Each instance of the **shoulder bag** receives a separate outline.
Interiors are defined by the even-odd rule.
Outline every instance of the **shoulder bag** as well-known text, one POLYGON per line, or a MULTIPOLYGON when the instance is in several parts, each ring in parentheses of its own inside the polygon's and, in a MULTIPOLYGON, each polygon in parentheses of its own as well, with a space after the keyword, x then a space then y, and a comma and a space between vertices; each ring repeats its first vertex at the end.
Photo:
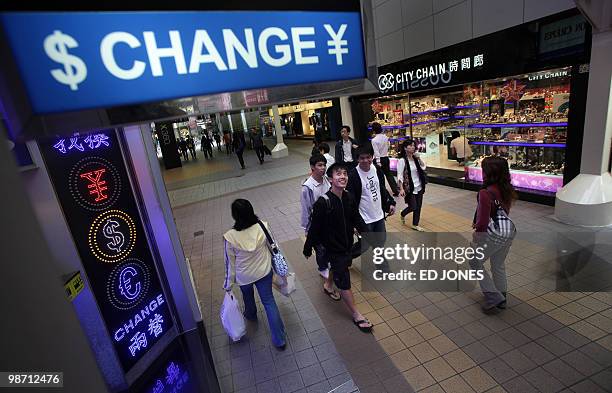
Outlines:
POLYGON ((286 259, 272 238, 265 226, 260 220, 258 223, 262 229, 267 239, 268 244, 270 248, 272 256, 272 266, 274 271, 278 276, 285 277, 289 274, 289 268, 286 259))

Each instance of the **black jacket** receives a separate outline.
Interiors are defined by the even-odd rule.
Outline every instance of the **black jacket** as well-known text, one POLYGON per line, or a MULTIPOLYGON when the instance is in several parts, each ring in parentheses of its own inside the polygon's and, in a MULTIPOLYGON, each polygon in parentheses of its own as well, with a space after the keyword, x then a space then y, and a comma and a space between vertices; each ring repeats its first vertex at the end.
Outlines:
MULTIPOLYGON (((404 173, 404 183, 408 179, 408 185, 407 189, 404 184, 404 189, 407 194, 412 194, 414 191, 414 183, 412 177, 410 166, 410 161, 406 157, 402 158, 405 162, 404 173)), ((415 159, 416 167, 420 183, 421 183, 421 193, 425 193, 425 187, 427 183, 428 179, 424 171, 419 164, 417 159, 415 159)))
MULTIPOLYGON (((336 143, 335 148, 335 162, 345 162, 344 159, 344 155, 342 146, 343 142, 343 139, 341 139, 336 143)), ((356 151, 357 150, 352 147, 351 148, 351 154, 353 158, 353 162, 357 163, 356 151)), ((356 144, 353 138, 349 137, 349 139, 352 145, 356 145, 356 144)))
MULTIPOLYGON (((362 194, 362 182, 356 167, 349 171, 346 191, 350 193, 353 198, 356 202, 357 206, 359 206, 362 194)), ((384 174, 380 168, 376 168, 376 172, 379 182, 381 194, 380 202, 383 212, 389 213, 390 207, 396 205, 394 198, 387 192, 384 174)), ((373 163, 371 167, 376 167, 373 163)))
POLYGON ((353 233, 356 228, 361 234, 367 231, 366 225, 359 213, 357 205, 351 195, 344 191, 340 200, 331 190, 326 193, 329 199, 330 209, 324 198, 320 197, 314 204, 310 226, 304 247, 304 251, 311 251, 314 246, 319 245, 324 245, 327 255, 336 256, 350 256, 353 243, 353 233))

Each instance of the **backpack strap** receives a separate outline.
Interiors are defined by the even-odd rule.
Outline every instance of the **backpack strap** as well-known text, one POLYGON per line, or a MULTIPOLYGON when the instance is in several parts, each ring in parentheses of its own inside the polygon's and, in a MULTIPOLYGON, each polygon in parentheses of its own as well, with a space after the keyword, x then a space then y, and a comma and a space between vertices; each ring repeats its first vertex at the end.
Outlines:
POLYGON ((330 213, 332 209, 331 204, 331 202, 328 195, 326 193, 322 195, 321 194, 321 199, 322 197, 325 201, 327 209, 327 213, 329 214, 330 213))

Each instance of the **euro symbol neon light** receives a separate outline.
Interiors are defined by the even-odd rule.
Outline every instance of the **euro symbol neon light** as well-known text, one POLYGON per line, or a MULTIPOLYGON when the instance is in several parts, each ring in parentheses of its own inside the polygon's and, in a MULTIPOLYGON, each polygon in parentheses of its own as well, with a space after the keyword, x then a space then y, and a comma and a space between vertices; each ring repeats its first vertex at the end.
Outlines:
POLYGON ((128 299, 131 300, 135 299, 140 294, 141 290, 141 284, 139 280, 136 284, 132 286, 132 279, 138 275, 137 270, 130 266, 128 266, 120 273, 119 280, 119 289, 121 294, 128 299))

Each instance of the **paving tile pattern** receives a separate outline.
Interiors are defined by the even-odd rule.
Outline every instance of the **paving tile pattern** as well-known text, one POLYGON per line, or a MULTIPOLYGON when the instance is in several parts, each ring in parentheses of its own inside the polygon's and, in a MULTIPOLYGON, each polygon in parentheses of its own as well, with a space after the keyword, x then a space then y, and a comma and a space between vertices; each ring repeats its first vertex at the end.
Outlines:
MULTIPOLYGON (((558 291, 553 283, 541 278, 551 268, 549 261, 556 252, 545 245, 546 237, 537 238, 537 234, 555 232, 608 236, 610 229, 587 232, 583 229, 566 226, 552 219, 553 208, 519 201, 510 213, 520 230, 536 235, 513 246, 506 261, 510 296, 507 310, 493 316, 486 316, 479 311, 479 292, 426 292, 362 290, 359 269, 351 269, 357 307, 375 324, 373 335, 367 335, 357 331, 342 303, 332 301, 321 292, 321 283, 312 260, 307 261, 300 255, 304 234, 299 225, 300 210, 299 197, 301 178, 283 180, 283 175, 278 177, 274 184, 261 186, 246 191, 234 190, 231 195, 215 196, 173 210, 185 253, 189 257, 221 387, 223 392, 327 392, 342 386, 353 391, 384 393, 389 392, 603 392, 612 390, 612 294, 608 292, 558 291), (288 349, 281 353, 271 346, 265 315, 259 302, 258 323, 248 323, 248 335, 239 343, 230 343, 221 326, 218 315, 223 295, 221 288, 224 275, 222 233, 231 227, 230 204, 237 197, 249 198, 261 218, 269 222, 297 274, 297 291, 290 297, 276 296, 288 334, 288 349)), ((475 193, 429 184, 420 224, 431 232, 469 232, 475 203, 475 193)), ((605 259, 610 249, 603 245, 584 257, 605 259)), ((407 231, 395 216, 387 222, 388 231, 407 231)), ((599 276, 607 271, 596 264, 597 269, 599 276)))

